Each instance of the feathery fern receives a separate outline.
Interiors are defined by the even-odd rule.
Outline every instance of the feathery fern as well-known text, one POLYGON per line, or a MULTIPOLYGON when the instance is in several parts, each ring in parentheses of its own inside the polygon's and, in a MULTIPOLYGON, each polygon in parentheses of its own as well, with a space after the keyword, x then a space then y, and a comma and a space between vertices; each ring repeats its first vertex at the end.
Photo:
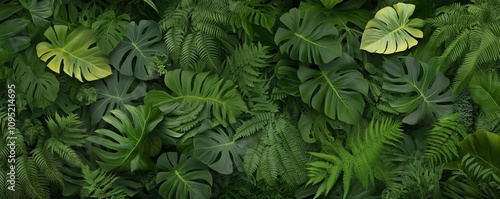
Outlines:
POLYGON ((438 165, 438 163, 445 163, 455 158, 455 157, 459 157, 457 148, 460 144, 460 140, 468 134, 461 123, 459 123, 460 119, 460 114, 453 114, 446 117, 442 118, 436 123, 434 127, 429 133, 427 139, 428 145, 427 143, 425 155, 424 157, 430 159, 430 161, 438 165))
POLYGON ((257 181, 262 180, 271 185, 277 184, 279 175, 288 185, 297 185, 305 182, 306 178, 305 164, 307 159, 305 146, 299 135, 298 131, 286 116, 277 115, 269 121, 269 122, 258 135, 257 139, 249 149, 244 157, 244 169, 247 175, 253 176, 257 181))
POLYGON ((438 16, 429 20, 429 21, 436 29, 431 38, 431 43, 432 41, 436 47, 445 44, 446 49, 439 58, 440 70, 443 72, 450 68, 453 63, 460 62, 460 66, 458 69, 453 86, 453 92, 460 92, 467 86, 469 81, 479 69, 480 70, 490 63, 500 60, 500 29, 500 18, 496 17, 500 14, 500 2, 497 0, 478 0, 471 4, 466 5, 454 4, 438 9, 438 16))
POLYGON ((163 18, 159 23, 160 27, 165 34, 165 43, 170 54, 175 63, 180 65, 181 69, 191 69, 198 58, 208 63, 208 70, 213 71, 220 71, 220 55, 221 51, 230 49, 232 46, 227 44, 229 36, 228 31, 230 30, 229 23, 230 16, 228 0, 218 1, 206 1, 184 0, 180 0, 171 4, 167 9, 163 18))
POLYGON ((316 193, 315 198, 319 197, 323 193, 327 195, 339 178, 343 171, 344 199, 350 187, 351 180, 355 177, 360 180, 361 184, 366 188, 370 182, 374 184, 374 166, 385 149, 385 145, 395 145, 402 136, 402 131, 400 128, 401 122, 397 122, 390 119, 383 119, 379 121, 372 120, 364 132, 359 129, 348 136, 346 147, 342 146, 338 140, 327 144, 321 153, 311 152, 311 154, 323 160, 308 163, 308 174, 309 178, 308 185, 321 183, 316 193))
POLYGON ((125 187, 121 186, 116 186, 116 181, 121 179, 112 173, 107 172, 99 168, 95 170, 91 171, 88 166, 82 166, 82 174, 85 181, 85 185, 83 185, 80 194, 81 197, 85 197, 102 199, 106 199, 110 198, 115 199, 123 199, 130 195, 125 187))

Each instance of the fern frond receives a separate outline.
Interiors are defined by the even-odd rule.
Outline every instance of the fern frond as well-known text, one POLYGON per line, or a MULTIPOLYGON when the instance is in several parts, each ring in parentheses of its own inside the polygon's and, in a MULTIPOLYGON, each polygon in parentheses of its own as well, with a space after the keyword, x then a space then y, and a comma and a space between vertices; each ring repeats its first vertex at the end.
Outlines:
POLYGON ((477 121, 476 126, 476 130, 483 130, 498 134, 500 134, 500 112, 495 112, 491 113, 483 113, 479 115, 477 121))
POLYGON ((429 133, 427 140, 428 145, 426 147, 424 158, 428 158, 431 162, 437 165, 440 163, 445 163, 453 159, 458 156, 458 149, 460 142, 467 134, 466 130, 460 122, 460 114, 453 114, 442 118, 440 118, 433 128, 429 133))
POLYGON ((344 199, 347 195, 350 187, 350 180, 355 176, 365 188, 371 183, 374 184, 374 174, 373 169, 382 153, 386 150, 386 145, 393 145, 401 139, 403 134, 400 128, 401 122, 396 122, 391 119, 384 118, 378 121, 372 120, 363 132, 359 129, 349 136, 346 144, 350 151, 343 147, 339 141, 337 140, 332 143, 327 143, 322 150, 326 152, 312 153, 311 154, 323 160, 317 161, 308 164, 308 172, 309 180, 308 184, 316 184, 321 182, 320 188, 316 193, 315 198, 324 193, 325 195, 334 187, 341 172, 343 172, 344 199), (321 180, 323 176, 315 176, 322 173, 317 169, 325 169, 329 174, 327 179, 321 180), (327 154, 326 151, 331 151, 335 154, 327 154), (318 167, 329 165, 328 168, 318 167))
POLYGON ((63 117, 56 113, 54 118, 50 117, 46 120, 47 126, 51 134, 51 137, 58 140, 62 143, 69 146, 82 147, 85 143, 85 139, 87 136, 84 129, 81 127, 83 123, 76 114, 71 114, 67 116, 63 117))
POLYGON ((40 171, 42 171, 47 180, 54 184, 58 185, 59 187, 63 187, 64 183, 63 180, 63 176, 61 172, 59 170, 60 164, 56 159, 53 154, 46 150, 43 150, 43 149, 40 144, 38 148, 37 146, 32 152, 33 153, 32 157, 36 166, 37 166, 40 171))
POLYGON ((17 174, 20 183, 22 187, 22 191, 26 194, 25 195, 32 199, 45 199, 50 198, 50 194, 47 183, 44 179, 39 177, 39 174, 34 162, 34 161, 26 156, 21 156, 16 159, 16 166, 17 174))
POLYGON ((444 72, 449 69, 450 65, 462 57, 467 47, 469 47, 470 30, 465 30, 459 34, 446 48, 442 55, 438 58, 439 67, 439 71, 444 72))
POLYGON ((125 187, 121 186, 115 186, 115 182, 120 179, 113 174, 102 170, 100 168, 93 171, 91 171, 87 165, 82 168, 82 173, 86 184, 82 188, 80 196, 84 197, 88 197, 102 199, 112 198, 115 199, 123 199, 127 197, 127 191, 125 187))
POLYGON ((208 64, 210 72, 211 71, 217 72, 221 70, 219 67, 221 66, 220 59, 220 52, 219 54, 220 49, 218 44, 216 40, 212 36, 204 34, 196 34, 195 39, 196 49, 197 53, 204 62, 208 64))

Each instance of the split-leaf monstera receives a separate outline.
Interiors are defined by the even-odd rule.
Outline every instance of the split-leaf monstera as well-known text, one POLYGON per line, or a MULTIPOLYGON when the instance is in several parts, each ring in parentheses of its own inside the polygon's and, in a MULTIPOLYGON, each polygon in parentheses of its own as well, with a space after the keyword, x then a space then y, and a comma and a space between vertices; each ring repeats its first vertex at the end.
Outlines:
POLYGON ((64 25, 54 25, 46 30, 44 34, 48 40, 53 43, 43 42, 39 43, 36 47, 38 57, 43 61, 48 62, 47 66, 53 71, 59 74, 61 66, 65 73, 83 82, 82 77, 88 81, 92 81, 106 77, 112 74, 108 59, 95 44, 95 37, 90 29, 82 28, 78 28, 70 32, 69 31, 69 27, 64 25))
POLYGON ((148 140, 151 133, 158 123, 163 120, 163 114, 157 109, 147 105, 135 107, 130 105, 124 105, 132 117, 131 121, 124 111, 118 110, 111 111, 113 115, 107 115, 102 118, 121 133, 117 133, 107 129, 100 129, 96 130, 96 135, 86 138, 91 142, 98 144, 113 151, 104 150, 98 147, 92 147, 95 154, 103 160, 98 162, 101 167, 107 170, 118 169, 123 170, 127 170, 131 172, 151 169, 155 166, 150 157, 158 154, 151 154, 151 151, 160 151, 152 148, 161 147, 161 142, 156 145, 152 145, 148 140))
POLYGON ((129 24, 130 18, 127 14, 123 14, 118 16, 117 17, 113 9, 102 14, 98 17, 96 22, 92 23, 92 29, 96 36, 97 44, 104 53, 108 54, 121 42, 123 38, 126 33, 125 27, 129 24))
POLYGON ((193 158, 183 154, 179 154, 175 152, 170 152, 161 155, 158 159, 157 164, 157 168, 159 171, 156 177, 156 182, 159 184, 163 182, 160 186, 159 191, 162 196, 167 199, 180 198, 198 199, 205 198, 210 198, 211 190, 212 192, 211 186, 213 182, 212 176, 206 165, 193 158))
POLYGON ((421 27, 425 24, 423 20, 417 18, 409 20, 409 18, 413 13, 416 5, 399 3, 389 7, 383 8, 377 12, 374 18, 367 23, 362 38, 360 48, 369 52, 383 54, 390 54, 404 51, 418 44, 418 42, 415 38, 423 38, 423 32, 417 28, 421 27))
POLYGON ((163 53, 167 53, 166 45, 162 43, 162 36, 157 23, 149 20, 141 20, 138 24, 131 22, 126 28, 127 35, 116 47, 109 55, 110 61, 114 68, 124 75, 133 76, 142 80, 149 80, 154 78, 149 75, 147 66, 155 54, 160 52, 163 53))
POLYGON ((391 101, 389 103, 394 109, 401 113, 409 113, 402 121, 407 124, 415 124, 426 118, 435 120, 448 115, 452 113, 453 109, 453 96, 448 88, 450 81, 441 73, 436 74, 429 64, 421 62, 417 59, 412 57, 405 57, 403 66, 398 58, 389 59, 384 62, 384 66, 386 73, 384 76, 385 81, 382 88, 388 91, 402 95, 391 101))
POLYGON ((301 10, 294 8, 280 17, 280 19, 287 28, 279 28, 275 35, 275 41, 280 47, 281 53, 289 55, 292 59, 310 63, 318 64, 327 63, 342 55, 341 43, 334 38, 337 34, 337 30, 333 24, 329 21, 327 17, 320 12, 308 9, 302 16, 301 10))
POLYGON ((343 56, 327 64, 319 66, 320 70, 317 70, 302 66, 298 70, 298 77, 302 83, 299 88, 302 100, 316 110, 325 114, 332 119, 336 119, 351 124, 356 124, 364 111, 365 103, 363 96, 368 94, 368 81, 364 78, 362 73, 357 70, 359 68, 354 59, 346 54, 343 56))

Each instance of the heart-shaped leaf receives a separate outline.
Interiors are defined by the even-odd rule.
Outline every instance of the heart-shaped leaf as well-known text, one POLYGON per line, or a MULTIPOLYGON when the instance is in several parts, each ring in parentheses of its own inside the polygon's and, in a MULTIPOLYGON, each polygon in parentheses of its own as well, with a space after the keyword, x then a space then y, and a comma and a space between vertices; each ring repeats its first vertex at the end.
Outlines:
POLYGON ((135 78, 115 73, 110 76, 100 81, 94 83, 95 88, 98 89, 99 93, 98 97, 95 103, 90 106, 89 110, 91 114, 91 124, 94 125, 98 123, 101 119, 103 115, 107 114, 110 110, 117 109, 125 111, 125 104, 131 104, 132 100, 136 100, 146 95, 146 86, 144 82, 141 82, 135 85, 134 82, 135 78))
POLYGON ((417 18, 409 20, 409 17, 414 13, 415 5, 410 4, 398 3, 390 7, 385 7, 378 11, 373 19, 368 22, 362 37, 360 48, 369 52, 383 54, 390 54, 404 51, 418 44, 418 42, 415 38, 423 38, 423 32, 417 28, 421 27, 425 24, 423 20, 417 18))
POLYGON ((320 12, 318 12, 311 10, 306 10, 302 17, 301 12, 299 9, 293 8, 287 13, 286 13, 279 18, 287 28, 279 28, 275 35, 275 43, 280 46, 280 53, 287 54, 293 59, 303 62, 318 64, 327 63, 342 55, 342 51, 341 44, 333 37, 337 34, 337 30, 333 24, 329 21, 327 17, 320 12))
POLYGON ((106 54, 108 54, 121 42, 123 38, 126 33, 125 27, 129 24, 130 18, 127 14, 123 14, 119 16, 116 16, 114 10, 110 10, 100 15, 94 23, 92 23, 92 29, 96 36, 97 44, 102 51, 106 54))
POLYGON ((180 155, 175 152, 169 152, 161 155, 158 159, 157 164, 157 168, 159 171, 156 177, 156 183, 160 184, 159 193, 166 199, 180 198, 199 199, 209 199, 212 191, 211 186, 213 182, 212 176, 209 171, 206 165, 191 157, 182 154, 180 155))
POLYGON ((36 48, 38 56, 41 60, 47 62, 48 60, 47 66, 56 73, 60 73, 60 68, 63 68, 65 73, 83 82, 82 75, 88 82, 106 77, 112 74, 108 59, 95 44, 95 37, 90 29, 78 28, 68 34, 69 29, 68 26, 62 25, 54 25, 46 30, 44 34, 46 37, 52 44, 46 42, 42 42, 37 45, 36 48))
POLYGON ((137 170, 145 170, 152 169, 154 164, 150 159, 151 154, 145 153, 150 148, 159 146, 151 146, 145 143, 151 143, 146 141, 157 124, 163 120, 163 114, 156 108, 149 106, 140 106, 136 107, 129 105, 124 105, 132 117, 131 121, 124 111, 118 110, 111 111, 113 115, 107 115, 102 118, 120 132, 118 133, 105 129, 100 129, 96 130, 96 135, 88 137, 88 141, 101 145, 110 150, 104 150, 99 147, 93 147, 94 152, 103 161, 98 161, 99 165, 106 170, 118 169, 133 172, 137 170))
POLYGON ((116 70, 125 75, 132 76, 142 80, 149 80, 154 78, 148 74, 147 66, 155 54, 159 52, 167 53, 166 47, 162 40, 162 35, 157 23, 151 20, 141 20, 138 25, 134 22, 130 22, 126 28, 127 35, 109 55, 111 63, 116 70))
POLYGON ((351 124, 356 124, 364 111, 365 103, 363 96, 368 94, 368 81, 364 78, 362 73, 357 70, 358 66, 353 58, 345 54, 343 56, 327 64, 319 66, 320 70, 317 70, 302 66, 298 69, 298 77, 302 83, 299 88, 302 100, 316 110, 327 115, 328 117, 342 121, 351 124))
POLYGON ((398 93, 398 97, 389 102, 390 106, 400 113, 409 113, 402 121, 407 124, 415 124, 426 118, 435 120, 453 113, 453 97, 449 87, 450 81, 441 73, 436 74, 432 68, 428 64, 421 62, 415 58, 411 57, 405 57, 403 66, 398 58, 389 59, 384 62, 384 66, 386 73, 384 76, 385 81, 382 88, 391 92, 398 93))

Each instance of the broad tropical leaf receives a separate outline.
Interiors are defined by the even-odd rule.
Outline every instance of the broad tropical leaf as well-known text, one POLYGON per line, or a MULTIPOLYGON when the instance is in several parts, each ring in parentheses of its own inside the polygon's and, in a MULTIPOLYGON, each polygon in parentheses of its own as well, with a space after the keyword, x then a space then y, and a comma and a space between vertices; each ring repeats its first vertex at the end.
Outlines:
POLYGON ((99 165, 106 170, 118 169, 132 172, 137 171, 146 170, 154 168, 154 164, 149 157, 157 154, 149 154, 150 148, 156 148, 160 146, 149 145, 148 137, 155 134, 150 134, 159 122, 163 120, 163 115, 157 108, 153 108, 149 106, 140 106, 136 107, 129 105, 125 105, 125 107, 132 117, 131 121, 124 111, 116 110, 111 111, 112 115, 107 115, 102 118, 120 132, 118 133, 105 129, 100 129, 96 130, 96 134, 87 138, 87 140, 102 146, 110 150, 104 150, 99 147, 92 147, 93 150, 102 161, 98 161, 99 165))
POLYGON ((425 24, 423 20, 417 18, 409 20, 409 17, 414 13, 415 5, 410 4, 398 3, 390 7, 385 7, 378 11, 373 19, 368 22, 366 26, 363 34, 360 48, 369 52, 383 54, 390 54, 404 51, 418 44, 418 41, 414 38, 423 38, 423 32, 417 28, 421 27, 425 24))
POLYGON ((202 134, 195 136, 194 141, 193 157, 194 157, 210 167, 212 169, 222 174, 231 174, 233 171, 233 164, 241 171, 243 170, 243 161, 241 156, 244 155, 245 150, 242 145, 241 140, 236 140, 232 128, 217 128, 215 129, 206 131, 202 134))
POLYGON ((321 0, 321 2, 325 7, 326 8, 330 9, 332 8, 339 3, 340 3, 344 0, 321 0))
POLYGON ((192 111, 193 107, 203 107, 204 110, 209 112, 214 117, 216 121, 224 126, 236 122, 236 118, 243 112, 248 111, 247 105, 243 100, 232 81, 222 79, 215 75, 211 75, 207 72, 203 73, 198 73, 177 69, 173 71, 168 71, 165 75, 165 84, 172 92, 172 94, 162 91, 155 90, 148 92, 144 100, 146 104, 150 104, 154 106, 165 107, 179 106, 175 109, 179 111, 190 110, 192 111))
POLYGON ((39 43, 36 47, 38 56, 41 60, 47 62, 48 60, 47 66, 56 73, 60 73, 60 68, 62 67, 65 73, 83 82, 83 78, 88 81, 92 81, 106 77, 112 74, 108 59, 95 44, 95 37, 90 29, 78 28, 69 33, 69 27, 62 25, 54 25, 46 30, 44 34, 48 40, 53 43, 43 42, 39 43))
POLYGON ((24 0, 20 0, 21 3, 25 9, 29 11, 30 15, 31 18, 34 24, 39 28, 45 28, 51 23, 46 19, 52 16, 53 12, 53 6, 51 1, 50 0, 46 0, 36 1, 37 0, 30 1, 24 0))
POLYGON ((100 15, 94 23, 92 23, 92 30, 96 36, 97 44, 102 51, 106 54, 108 54, 121 42, 123 38, 126 33, 125 27, 129 24, 130 18, 127 14, 123 14, 117 17, 113 10, 110 10, 100 15))
POLYGON ((33 108, 45 108, 56 100, 59 90, 59 82, 55 76, 49 72, 45 71, 45 67, 44 63, 37 59, 33 49, 32 53, 26 53, 26 56, 17 56, 14 62, 14 78, 17 83, 18 89, 25 94, 26 99, 29 105, 33 108))
POLYGON ((333 37, 337 34, 337 30, 334 25, 330 22, 326 16, 319 12, 311 10, 306 10, 305 14, 301 15, 301 10, 294 8, 280 17, 280 19, 287 28, 279 28, 275 35, 275 42, 280 48, 280 53, 287 54, 293 59, 303 62, 318 64, 327 63, 342 55, 342 50, 340 42, 333 37))
POLYGON ((368 94, 368 81, 364 78, 362 73, 357 70, 358 66, 352 57, 345 55, 325 65, 319 65, 320 70, 317 70, 302 66, 298 70, 298 77, 302 83, 299 88, 302 100, 316 110, 327 115, 328 117, 342 121, 351 124, 356 124, 364 111, 365 103, 363 96, 368 94))
POLYGON ((464 153, 468 153, 484 166, 492 170, 495 174, 500 175, 500 160, 497 155, 500 154, 500 136, 496 134, 484 130, 480 130, 468 135, 464 139, 461 143, 461 147, 464 153))
POLYGON ((453 97, 449 87, 450 81, 441 73, 435 73, 431 66, 412 57, 405 57, 403 66, 398 58, 389 59, 384 62, 384 66, 386 73, 384 76, 384 82, 382 88, 388 91, 402 95, 389 102, 394 109, 401 113, 409 113, 403 120, 404 123, 411 124, 415 124, 425 119, 430 119, 434 120, 451 114, 453 110, 453 97))
POLYGON ((30 23, 30 21, 25 19, 20 18, 16 18, 16 19, 7 20, 0 24, 0 39, 2 39, 14 36, 21 31, 27 27, 30 23))
POLYGON ((213 182, 212 176, 206 165, 193 158, 183 154, 179 154, 175 152, 169 152, 161 155, 158 159, 156 167, 159 171, 156 177, 156 183, 160 184, 159 193, 166 199, 182 198, 197 199, 209 199, 212 191, 211 186, 213 182))
POLYGON ((114 68, 124 75, 133 76, 142 80, 149 80, 153 78, 148 73, 147 66, 154 55, 158 52, 167 53, 166 47, 162 40, 162 35, 157 23, 155 21, 147 20, 141 20, 138 25, 134 22, 130 22, 126 28, 127 34, 126 36, 110 54, 110 61, 114 68))
POLYGON ((487 73, 485 72, 479 73, 472 78, 469 84, 469 88, 471 93, 471 96, 474 101, 475 102, 480 105, 482 111, 486 113, 492 113, 500 111, 500 81, 498 75, 496 71, 492 71, 487 73))
POLYGON ((114 109, 119 109, 125 112, 125 104, 131 104, 132 100, 136 100, 146 95, 146 85, 143 81, 135 85, 134 82, 135 78, 115 73, 110 76, 102 80, 98 81, 93 84, 98 91, 98 96, 96 102, 91 105, 89 109, 91 118, 91 124, 94 125, 98 123, 105 114, 114 109))

